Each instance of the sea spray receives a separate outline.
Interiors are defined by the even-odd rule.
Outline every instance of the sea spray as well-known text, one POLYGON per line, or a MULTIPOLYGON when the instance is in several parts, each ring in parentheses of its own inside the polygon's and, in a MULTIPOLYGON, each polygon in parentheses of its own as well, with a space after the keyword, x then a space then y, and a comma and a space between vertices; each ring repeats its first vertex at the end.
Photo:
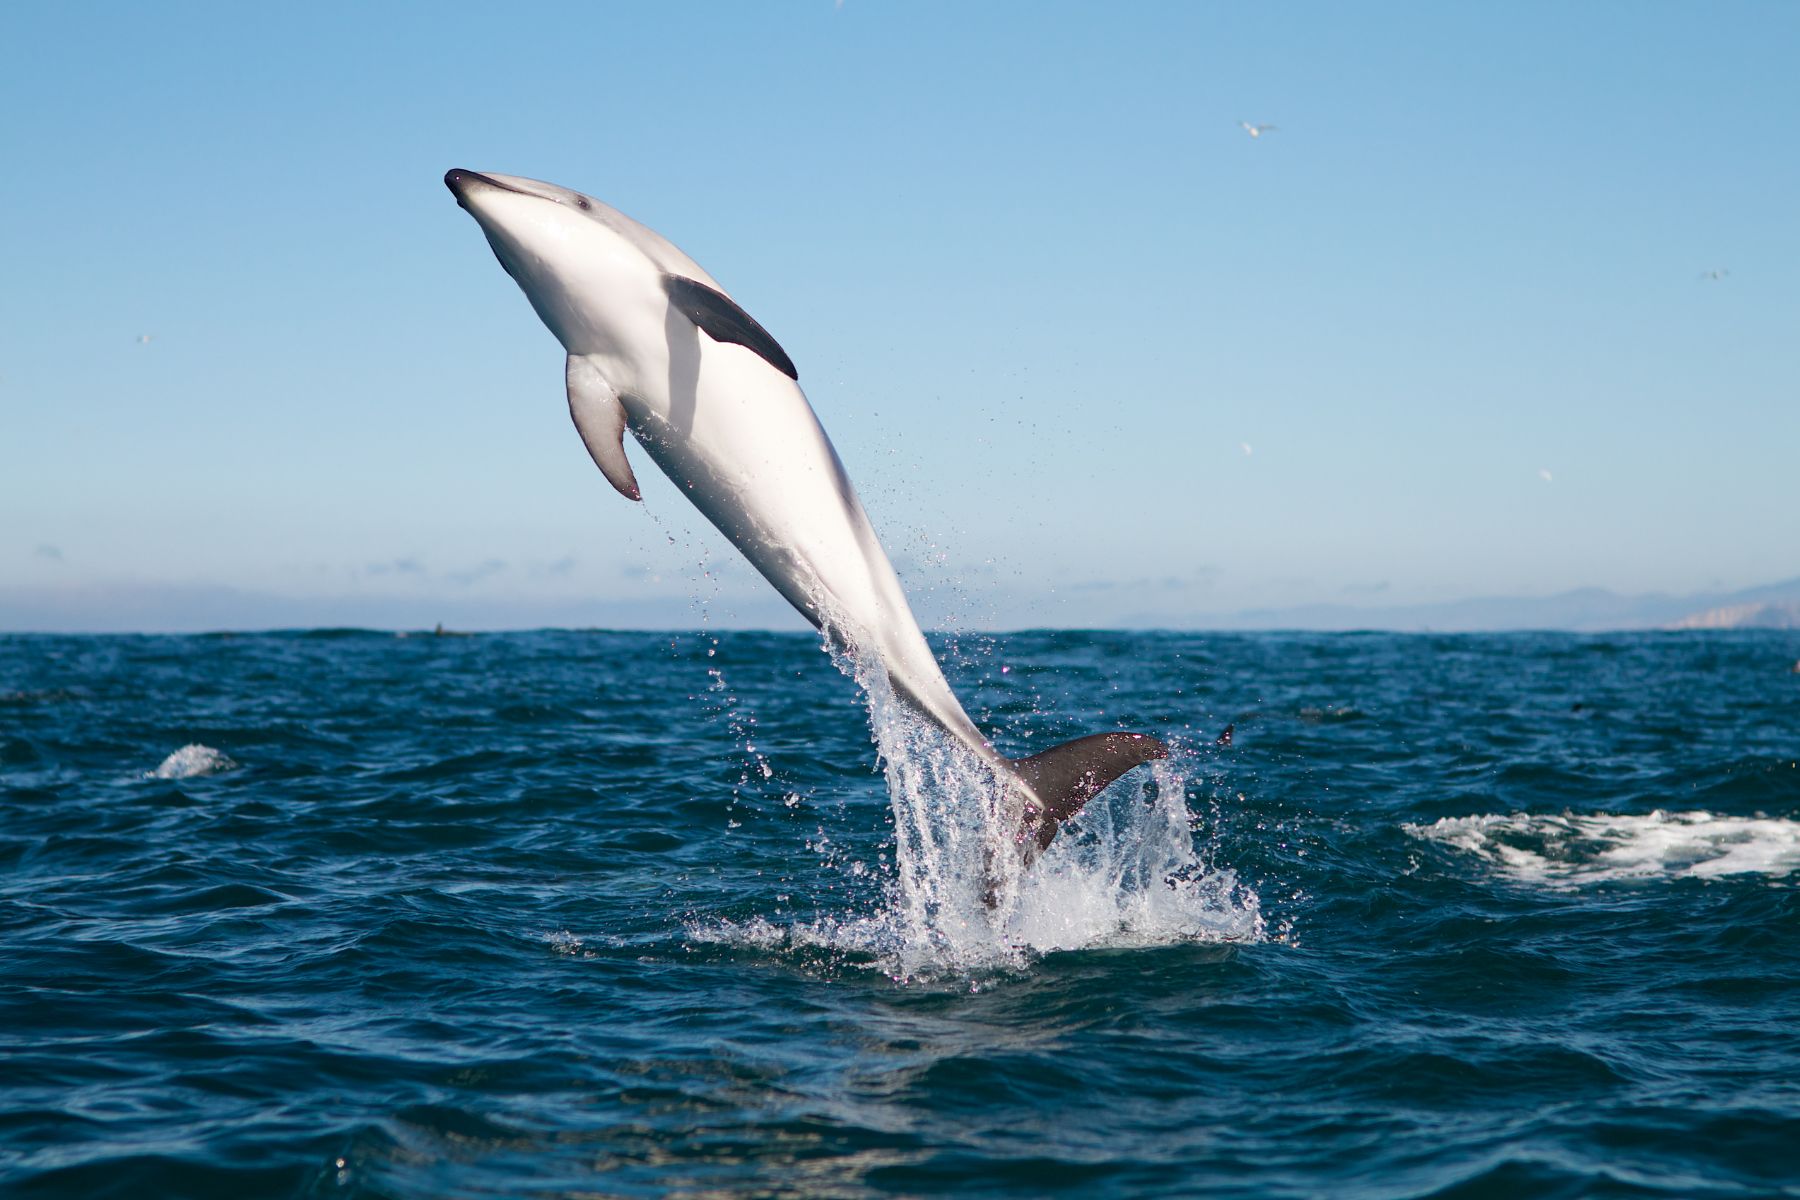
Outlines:
POLYGON ((1670 812, 1658 810, 1645 814, 1574 813, 1548 814, 1513 813, 1441 818, 1429 824, 1403 823, 1401 829, 1413 838, 1470 854, 1515 881, 1557 888, 1662 878, 1710 879, 1739 874, 1783 878, 1800 870, 1800 821, 1764 816, 1731 816, 1704 811, 1670 812))
MULTIPOLYGON (((1256 941, 1266 933, 1257 896, 1228 869, 1214 866, 1197 851, 1187 797, 1188 772, 1176 757, 1130 773, 1093 799, 1028 869, 1016 841, 1022 815, 1017 793, 999 772, 898 698, 879 658, 843 623, 826 623, 825 645, 835 664, 861 687, 893 810, 895 859, 884 912, 873 924, 888 926, 891 970, 901 976, 1022 965, 1032 954, 1099 945, 1158 944, 1184 940, 1256 941)), ((868 946, 869 924, 855 921, 857 943, 868 946)))
MULTIPOLYGON (((775 914, 743 920, 701 919, 686 925, 692 942, 740 944, 816 962, 863 963, 899 979, 967 976, 1020 968, 1042 953, 1102 946, 1159 945, 1190 941, 1255 942, 1268 937, 1257 894, 1228 868, 1213 862, 1210 838, 1197 841, 1187 795, 1202 753, 1175 746, 1173 758, 1125 774, 1065 825, 1049 849, 1027 868, 1016 840, 1022 818, 1018 794, 996 768, 899 698, 878 653, 846 615, 816 597, 824 648, 836 667, 859 686, 889 796, 893 835, 892 861, 846 855, 822 829, 806 844, 826 867, 857 879, 850 908, 795 923, 775 914), (862 883, 871 874, 886 875, 875 895, 862 883)), ((746 757, 734 802, 773 771, 754 739, 755 716, 726 683, 722 666, 709 662, 707 698, 746 757)), ((702 547, 693 564, 702 638, 711 660, 717 639, 708 627, 709 605, 718 599, 718 580, 702 547)), ((682 545, 673 528, 663 525, 670 544, 682 545)))
POLYGON ((146 774, 146 778, 167 779, 182 779, 212 775, 236 769, 240 765, 218 749, 197 743, 192 743, 183 746, 166 756, 156 768, 146 774))
POLYGON ((1245 942, 1265 940, 1267 933, 1257 894, 1228 867, 1213 862, 1210 842, 1196 846, 1194 819, 1186 801, 1191 755, 1179 749, 1169 760, 1149 764, 1147 782, 1129 776, 1095 797, 1024 876, 1020 901, 1007 926, 1014 940, 1039 952, 1099 945, 1152 945, 1184 940, 1245 942))

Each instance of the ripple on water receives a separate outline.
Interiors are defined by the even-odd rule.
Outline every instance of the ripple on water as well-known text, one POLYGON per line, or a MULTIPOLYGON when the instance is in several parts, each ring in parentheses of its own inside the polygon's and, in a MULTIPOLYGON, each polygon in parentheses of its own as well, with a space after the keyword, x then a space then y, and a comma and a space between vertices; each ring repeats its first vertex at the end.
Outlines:
POLYGON ((588 631, 436 639, 351 632, 218 638, 0 638, 0 1193, 49 1196, 954 1195, 1762 1196, 1790 1192, 1800 1127, 1800 892, 1796 880, 1795 636, 1445 637, 1048 633, 965 639, 948 658, 960 696, 1012 752, 1113 725, 1145 728, 1195 747, 1107 792, 990 911, 982 902, 983 781, 838 674, 809 635, 638 635, 588 631), (158 763, 195 746, 245 765, 146 780, 158 763))

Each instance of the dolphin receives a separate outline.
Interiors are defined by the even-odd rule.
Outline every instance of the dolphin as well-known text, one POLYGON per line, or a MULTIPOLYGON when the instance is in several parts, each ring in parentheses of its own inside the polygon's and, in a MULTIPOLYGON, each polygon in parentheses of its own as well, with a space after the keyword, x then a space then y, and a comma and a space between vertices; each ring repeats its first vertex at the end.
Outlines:
POLYGON ((961 707, 924 637, 843 465, 799 385, 797 367, 775 339, 698 264, 661 235, 590 196, 531 179, 452 168, 444 183, 481 228, 497 258, 566 351, 567 398, 573 422, 597 468, 619 493, 636 502, 642 495, 622 441, 627 430, 687 498, 804 617, 858 662, 876 658, 899 699, 983 761, 1007 786, 1016 817, 1014 841, 1026 863, 1050 845, 1061 823, 1125 771, 1168 753, 1158 738, 1129 732, 1096 733, 1019 760, 1002 756, 961 707))

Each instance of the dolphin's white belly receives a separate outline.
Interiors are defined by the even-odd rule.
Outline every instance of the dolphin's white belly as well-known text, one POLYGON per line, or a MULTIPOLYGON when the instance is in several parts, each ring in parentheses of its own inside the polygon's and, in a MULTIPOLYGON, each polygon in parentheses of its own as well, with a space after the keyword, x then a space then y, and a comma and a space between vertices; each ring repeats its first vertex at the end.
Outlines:
POLYGON ((986 760, 994 753, 955 698, 906 601, 898 579, 829 440, 799 386, 741 347, 673 339, 665 396, 646 377, 635 392, 623 393, 631 428, 664 472, 794 606, 814 622, 853 639, 859 649, 876 653, 893 682, 934 719, 986 760))
MULTIPOLYGON (((642 496, 620 438, 628 427, 682 492, 796 608, 865 661, 877 659, 899 696, 996 769, 1019 821, 1011 838, 1025 863, 1048 846, 1060 825, 1121 773, 1168 752, 1154 737, 1123 732, 1097 733, 1012 761, 997 754, 956 701, 906 602, 897 579, 835 452, 797 383, 798 369, 773 337, 688 256, 659 234, 588 196, 539 181, 452 169, 444 181, 481 227, 497 257, 565 348, 569 411, 595 464, 616 490, 634 501, 642 496)), ((994 905, 998 884, 990 880, 986 899, 994 905)))

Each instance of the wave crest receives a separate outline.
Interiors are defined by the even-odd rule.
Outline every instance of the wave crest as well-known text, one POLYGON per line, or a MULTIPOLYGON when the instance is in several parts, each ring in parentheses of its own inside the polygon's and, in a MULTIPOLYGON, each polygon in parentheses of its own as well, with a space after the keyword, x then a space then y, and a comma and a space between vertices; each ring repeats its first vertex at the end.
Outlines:
POLYGON ((161 779, 178 779, 211 775, 238 768, 239 764, 218 749, 195 743, 183 746, 170 754, 147 777, 161 779))
POLYGON ((1444 818, 1428 825, 1402 824, 1408 835, 1472 854, 1517 880, 1560 886, 1644 878, 1711 878, 1750 873, 1782 878, 1800 869, 1800 821, 1765 817, 1728 817, 1702 811, 1671 813, 1658 810, 1646 815, 1577 814, 1545 815, 1515 814, 1444 818))

